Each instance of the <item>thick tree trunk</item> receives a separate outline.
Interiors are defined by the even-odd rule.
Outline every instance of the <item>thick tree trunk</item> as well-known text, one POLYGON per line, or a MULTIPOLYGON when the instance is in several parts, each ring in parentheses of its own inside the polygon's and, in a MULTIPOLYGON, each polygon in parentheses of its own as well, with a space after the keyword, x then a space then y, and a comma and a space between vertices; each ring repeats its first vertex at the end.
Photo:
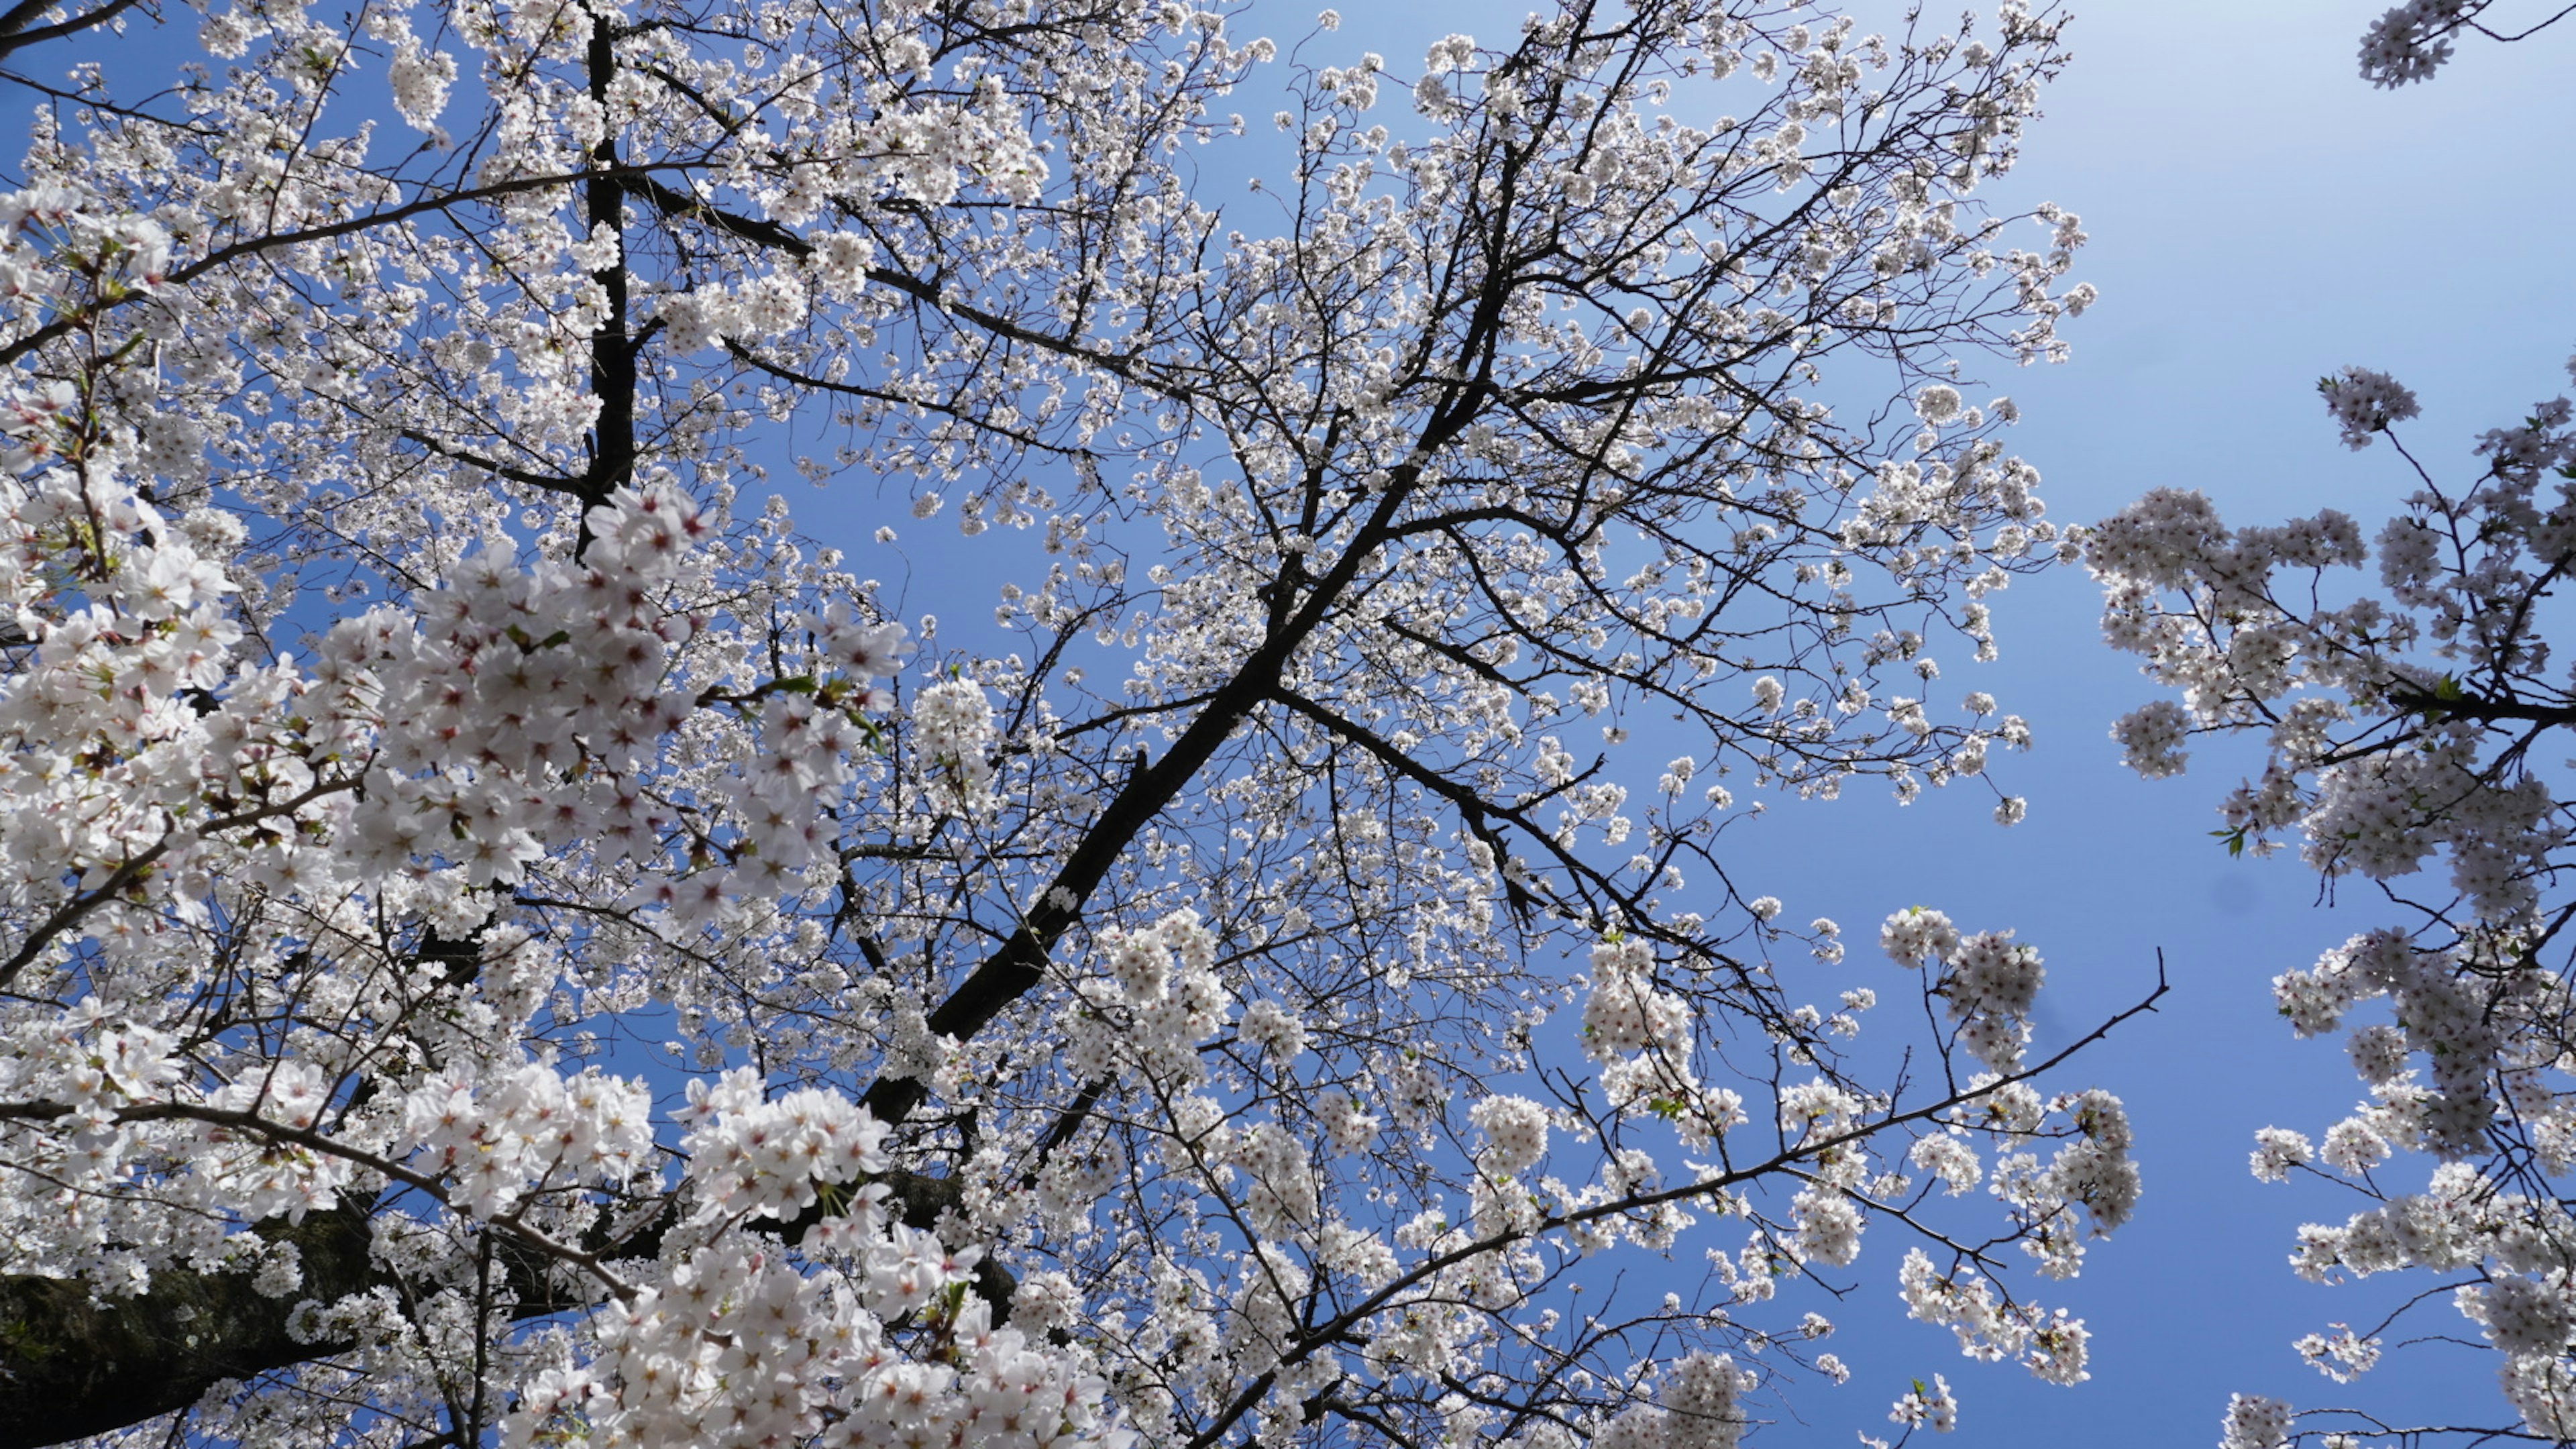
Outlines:
MULTIPOLYGON (((37 1449, 133 1425, 196 1404, 213 1385, 290 1367, 354 1347, 344 1340, 299 1340, 287 1328, 297 1306, 307 1300, 330 1301, 398 1281, 369 1260, 370 1213, 346 1204, 293 1225, 277 1220, 257 1229, 263 1237, 294 1243, 301 1254, 303 1285, 280 1299, 258 1293, 249 1273, 163 1272, 140 1297, 100 1302, 80 1283, 41 1277, 0 1277, 0 1449, 37 1449)), ((567 1294, 548 1276, 548 1264, 506 1238, 495 1238, 496 1256, 515 1299, 511 1317, 522 1319, 596 1307, 594 1300, 567 1294)), ((927 1231, 961 1200, 959 1182, 895 1170, 878 1178, 894 1190, 891 1213, 910 1226, 927 1231)), ((991 1305, 996 1323, 1007 1320, 1017 1282, 1005 1265, 988 1258, 974 1268, 974 1290, 991 1305)), ((657 1223, 615 1249, 639 1257, 657 1253, 662 1225, 657 1223)))
POLYGON ((298 1340, 287 1329, 294 1304, 308 1298, 332 1299, 367 1289, 381 1276, 370 1266, 368 1215, 362 1207, 344 1206, 308 1215, 300 1225, 273 1224, 262 1235, 295 1244, 301 1256, 304 1285, 281 1300, 256 1291, 250 1273, 172 1273, 157 1274, 151 1291, 137 1298, 100 1302, 81 1283, 40 1277, 0 1277, 0 1449, 34 1449, 134 1424, 193 1404, 217 1381, 251 1377, 348 1348, 346 1343, 298 1340))

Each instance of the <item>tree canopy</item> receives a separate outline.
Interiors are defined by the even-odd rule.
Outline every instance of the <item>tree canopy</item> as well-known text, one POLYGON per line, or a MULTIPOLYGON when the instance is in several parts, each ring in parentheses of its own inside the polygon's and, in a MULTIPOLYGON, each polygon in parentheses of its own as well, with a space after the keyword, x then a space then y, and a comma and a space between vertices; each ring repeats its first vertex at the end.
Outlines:
MULTIPOLYGON (((1726 1446, 1778 1411, 1791 1379, 1843 1377, 1822 1312, 1871 1233, 1912 1314, 2057 1383, 2084 1377, 2085 1327, 2006 1277, 2023 1255, 2062 1279, 2138 1197, 2120 1102, 2051 1070, 2098 1032, 2033 1043, 2034 948, 1915 906, 1880 932, 1923 1010, 1882 1027, 1833 921, 1799 927, 1733 881, 1717 842, 1765 794, 1969 784, 2028 730, 1983 692, 1947 693, 1934 651, 1992 652, 1987 595, 2017 572, 2077 558, 1962 360, 2045 360, 2092 291, 2068 280, 2077 218, 1980 204, 2064 58, 2056 18, 2027 11, 1877 32, 1794 4, 1588 1, 1398 68, 1317 34, 1283 62, 1256 13, 1136 0, 680 0, 133 9, 0 20, 0 48, 84 57, 42 105, 0 223, 5 642, 0 752, 0 1438, 262 1445, 1496 1443, 1726 1446), (777 481, 803 475, 984 538, 944 626, 794 528, 777 481), (1585 1271, 1642 1250, 1706 1263, 1643 1292, 1585 1271), (1704 743, 1644 761, 1643 720, 1704 743), (1223 167, 1277 168, 1219 205, 1223 167)), ((1905 1433, 1956 1414, 1938 1377, 1894 1406, 1905 1433)))

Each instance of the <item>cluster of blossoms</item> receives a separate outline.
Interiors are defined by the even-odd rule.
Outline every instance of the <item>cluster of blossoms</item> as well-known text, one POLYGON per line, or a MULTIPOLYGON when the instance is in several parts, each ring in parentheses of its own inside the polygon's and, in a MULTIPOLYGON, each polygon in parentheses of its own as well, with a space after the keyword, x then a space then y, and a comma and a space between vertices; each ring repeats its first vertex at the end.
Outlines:
MULTIPOLYGON (((483 1082, 455 1069, 430 1075, 402 1096, 402 1121, 387 1140, 358 1142, 447 1185, 446 1198, 456 1208, 483 1217, 504 1217, 548 1184, 623 1184, 649 1180, 654 1170, 650 1096, 639 1082, 586 1071, 569 1078, 535 1064, 522 1064, 483 1082)), ((286 1095, 271 1090, 246 1092, 237 1084, 211 1096, 209 1106, 225 1106, 228 1095, 257 1116, 309 1129, 315 1114, 280 1113, 286 1095)), ((247 1152, 268 1149, 255 1131, 240 1134, 247 1152)), ((313 1164, 347 1167, 347 1159, 318 1154, 313 1164)), ((327 1095, 311 1081, 307 1098, 318 1107, 327 1095)), ((197 1170, 223 1176, 223 1164, 201 1164, 197 1170)), ((302 1064, 281 1063, 279 1076, 302 1064)), ((333 1205, 308 1196, 309 1205, 333 1205)))
POLYGON ((2420 415, 2420 406, 2413 392, 2388 375, 2368 368, 2350 367, 2337 376, 2320 381, 2319 388, 2348 448, 2359 450, 2370 445, 2373 435, 2387 430, 2394 424, 2420 415))
MULTIPOLYGON (((1586 1053, 1604 1065, 1604 1086, 1614 1103, 1625 1105, 1653 1095, 1660 1089, 1687 1091, 1696 1086, 1689 1064, 1690 1012, 1685 1001, 1659 987, 1655 979, 1656 957, 1650 943, 1635 938, 1602 942, 1591 951, 1592 982, 1583 1007, 1581 1030, 1586 1053)), ((1718 1131, 1728 1124, 1722 1121, 1711 1124, 1718 1131)))
POLYGON ((1958 1027, 1958 1040, 1977 1059, 1998 1072, 2018 1069, 2030 1038, 2029 1014, 2046 973, 2036 949, 2013 941, 2011 931, 1980 933, 1963 937, 1942 912, 1917 907, 1890 917, 1881 930, 1881 945, 1897 964, 1915 969, 1928 961, 1941 969, 1932 991, 1944 998, 1949 1019, 1958 1027))
POLYGON ((914 700, 909 715, 913 748, 925 759, 926 768, 959 811, 971 813, 988 805, 992 768, 988 758, 995 731, 990 703, 981 687, 971 680, 951 679, 925 687, 914 700))
POLYGON ((1480 1165, 1501 1176, 1511 1176, 1534 1166, 1546 1154, 1548 1125, 1545 1109, 1540 1104, 1518 1096, 1492 1096, 1477 1104, 1469 1113, 1469 1121, 1486 1136, 1488 1147, 1479 1157, 1480 1165))
MULTIPOLYGON (((2125 1109, 2117 1097, 2097 1089, 2048 1099, 2011 1080, 1982 1077, 1975 1083, 1982 1100, 1950 1123, 1950 1135, 1918 1138, 1912 1162, 1932 1171, 1954 1197, 1976 1185, 1981 1169, 1968 1129, 2001 1135, 2008 1142, 1994 1163, 1989 1189, 2026 1226, 2023 1247, 2048 1277, 2065 1279, 2080 1273, 2086 1231, 2077 1214, 2089 1218, 2091 1235, 2107 1235, 2132 1217, 2142 1188, 2125 1109), (2073 1129, 2047 1165, 2012 1139, 2032 1138, 2053 1117, 2073 1129)), ((2070 1384, 2084 1380, 2088 1333, 2082 1321, 1998 1294, 1991 1279, 1960 1264, 1945 1272, 1920 1248, 1908 1251, 1899 1280, 1912 1317, 1952 1328, 1964 1353, 1982 1359, 2020 1358, 2042 1380, 2070 1384)))
MULTIPOLYGON (((0 195, 0 296, 17 314, 41 318, 75 317, 92 308, 160 297, 169 278, 173 238, 161 221, 101 201, 75 182, 53 181, 0 195)), ((11 440, 6 458, 12 472, 59 455, 72 436, 79 390, 59 381, 12 399, 0 413, 0 433, 11 440)), ((185 419, 170 419, 145 432, 153 463, 194 467, 190 452, 202 434, 185 419)))
MULTIPOLYGON (((2379 883, 2408 920, 2362 934, 2274 981, 2278 1010, 2299 1036, 2342 1032, 2369 1099, 2322 1136, 2266 1128, 2251 1158, 2257 1178, 2316 1173, 2371 1200, 2343 1224, 2302 1227, 2293 1267, 2318 1282, 2404 1270, 2473 1275, 2452 1301, 2498 1353, 2500 1383, 2525 1432, 2559 1439, 2576 1423, 2576 1328, 2555 1309, 2566 1265, 2555 1243, 2564 1212, 2555 1193, 2532 1188, 2576 1168, 2576 1092, 2562 1076, 2570 1024, 2562 874, 2573 827, 2562 781, 2534 763, 2552 730, 2576 721, 2576 696, 2539 628, 2541 599, 2576 560, 2576 409, 2560 397, 2478 440, 2486 468, 2463 489, 2424 483, 2371 542, 2351 518, 2331 511, 2274 528, 2229 529, 2199 494, 2161 490, 2092 531, 2087 558, 2106 591, 2105 634, 2180 696, 2150 703, 2114 727, 2134 769, 2150 777, 2180 773, 2191 734, 2255 733, 2267 743, 2265 765, 2222 803, 2228 848, 2266 853, 2291 843, 2318 873, 2379 883), (2400 1191, 2389 1180, 2399 1153, 2434 1158, 2426 1191, 2400 1191), (2334 577, 2376 562, 2377 592, 2355 592, 2334 577)), ((2322 387, 2344 442, 2358 449, 2418 411, 2414 395, 2388 376, 2356 367, 2322 387)), ((2291 1410, 2273 1399, 2241 1395, 2228 1414, 2228 1445, 2284 1444, 2291 1410)), ((2378 1362, 2380 1340, 2345 1334, 2304 1343, 2303 1354, 2339 1383, 2378 1362)))
POLYGON ((2472 1155, 2483 1145, 2489 1125, 2505 1112, 2497 1094, 2514 1085, 2494 1067, 2501 1055, 2523 1055, 2506 1040, 2511 1031, 2543 1020, 2551 1005, 2544 980, 2524 974, 2506 990, 2481 991, 2475 957, 2465 950, 2426 950, 2402 931, 2382 930, 2361 935, 2324 954, 2313 968, 2284 973, 2274 981, 2278 1009, 2301 1037, 2335 1031, 2356 1007, 2386 998, 2394 1023, 2360 1026, 2348 1039, 2355 1070, 2383 1104, 2333 1129, 2327 1142, 2382 1143, 2365 1161, 2333 1161, 2338 1170, 2358 1171, 2386 1155, 2388 1142, 2452 1159, 2472 1155))
POLYGON ((1696 1354, 1669 1365, 1659 1379, 1656 1404, 1631 1409, 1604 1425, 1590 1440, 1597 1449, 1735 1449, 1750 1421, 1738 1405, 1738 1396, 1754 1386, 1754 1375, 1723 1355, 1696 1354))
POLYGON ((2222 1422, 2221 1449, 2281 1449, 2289 1443, 2292 1414, 2290 1406, 2282 1401, 2257 1395, 2236 1394, 2231 1397, 2222 1422))
POLYGON ((2360 45, 2360 75, 2377 87, 2394 88, 2428 79, 2454 55, 2454 37, 2464 29, 2485 30, 2476 20, 2495 0, 2405 0, 2384 12, 2365 30, 2360 45))
MULTIPOLYGON (((504 1443, 638 1445, 684 1442, 752 1446, 804 1439, 828 1428, 830 1442, 869 1445, 938 1443, 999 1449, 1128 1443, 1086 1358, 1032 1344, 1020 1328, 993 1326, 991 1305, 969 1293, 976 1250, 949 1251, 930 1235, 889 1219, 883 1184, 849 1187, 887 1169, 882 1125, 838 1094, 801 1089, 765 1099, 758 1079, 740 1070, 692 1093, 683 1148, 692 1164, 691 1212, 638 1281, 617 1285, 616 1301, 590 1323, 597 1345, 584 1363, 539 1372, 504 1425, 504 1443), (801 1255, 719 1231, 760 1213, 784 1216, 815 1203, 819 1192, 837 1193, 841 1204, 807 1233, 801 1255), (896 1337, 890 1326, 927 1324, 934 1334, 896 1337)), ((639 1136, 644 1104, 632 1083, 612 1083, 609 1105, 577 1101, 553 1112, 559 1163, 606 1126, 639 1136)), ((484 1103, 496 1117, 512 1106, 505 1093, 484 1103)), ((521 1171, 527 1187, 547 1183, 551 1173, 521 1171)), ((602 1163, 596 1147, 581 1159, 595 1173, 602 1163)))
POLYGON ((990 1304, 970 1294, 973 1253, 949 1253, 927 1235, 883 1220, 877 1187, 818 1229, 812 1240, 826 1266, 805 1269, 739 1239, 718 1240, 676 1259, 662 1282, 638 1290, 599 1314, 597 1355, 579 1368, 543 1370, 530 1383, 502 1428, 505 1446, 693 1444, 738 1449, 813 1441, 875 1449, 936 1444, 972 1449, 1122 1449, 1134 1439, 1104 1407, 1107 1385, 1077 1358, 1032 1343, 1018 1326, 994 1327, 990 1304), (893 1341, 888 1324, 929 1325, 936 1342, 927 1354, 893 1341))
MULTIPOLYGON (((1198 1085, 1207 1072, 1198 1048, 1234 1016, 1234 1000, 1215 971, 1218 941, 1194 909, 1184 908, 1148 925, 1104 934, 1105 974, 1087 994, 1089 1009, 1067 1024, 1066 1048, 1074 1070, 1088 1081, 1108 1079, 1125 1070, 1138 1070, 1179 1090, 1198 1085)), ((1244 1015, 1248 1026, 1257 1016, 1271 1020, 1267 1034, 1274 1047, 1303 1028, 1275 1002, 1259 1002, 1244 1015)))

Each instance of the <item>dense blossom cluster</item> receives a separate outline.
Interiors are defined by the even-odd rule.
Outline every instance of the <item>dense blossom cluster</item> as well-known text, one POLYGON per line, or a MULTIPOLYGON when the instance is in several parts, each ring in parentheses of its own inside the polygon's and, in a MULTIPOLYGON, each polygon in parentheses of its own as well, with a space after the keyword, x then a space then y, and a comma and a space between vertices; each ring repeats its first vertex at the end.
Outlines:
POLYGON ((2257 1395, 2238 1394, 2231 1397, 2223 1419, 2221 1449, 2280 1449, 2289 1442, 2292 1414, 2290 1406, 2282 1401, 2257 1395))
POLYGON ((1737 1405, 1738 1395, 1751 1386, 1749 1372, 1738 1369, 1726 1355, 1694 1354, 1667 1367, 1662 1378, 1656 1405, 1634 1407, 1602 1427, 1591 1442, 1600 1449, 1735 1449, 1748 1423, 1737 1405))
POLYGON ((2037 950, 2012 941, 2010 931, 1962 937, 1943 913, 1916 907, 1889 918, 1881 933, 1881 944, 1899 965, 1915 967, 1928 961, 1941 969, 1931 991, 1944 998, 1948 1016, 1959 1029, 1959 1041, 1978 1059, 1999 1072, 2019 1068, 2030 1036, 2029 1014, 2045 975, 2037 950))
POLYGON ((2364 32, 2360 46, 2360 75, 2379 87, 2394 88, 2428 79, 2453 57, 2458 36, 2470 33, 2505 42, 2523 40, 2569 17, 2565 7, 2532 6, 2519 29, 2497 28, 2485 16, 2498 0, 2405 0, 2384 12, 2364 32))
POLYGON ((2453 36, 2493 0, 2408 0, 2385 11, 2365 32, 2360 44, 2361 76, 2378 86, 2392 88, 2426 79, 2451 58, 2454 50, 2453 36))
POLYGON ((667 1284, 644 1289, 601 1313, 598 1357, 577 1369, 540 1371, 503 1426, 503 1444, 694 1445, 738 1449, 813 1441, 852 1446, 954 1445, 962 1449, 1053 1449, 1082 1444, 1126 1445, 1133 1436, 1103 1425, 1104 1382, 1032 1346, 1019 1327, 993 1327, 991 1305, 971 1295, 962 1262, 924 1234, 884 1222, 865 1201, 835 1225, 833 1267, 801 1272, 763 1249, 738 1240, 710 1244, 673 1266, 667 1284), (939 1348, 926 1358, 887 1341, 887 1323, 934 1323, 939 1348))
MULTIPOLYGON (((1897 1081, 1849 1046, 1881 991, 1847 979, 1840 927, 1748 890, 1719 844, 1776 793, 1982 788, 2031 732, 1982 690, 1954 709, 1935 681, 1998 650, 1987 601, 2017 576, 2079 557, 1965 359, 2062 357, 2079 218, 1982 204, 2064 58, 2056 20, 2015 2, 1946 31, 1734 3, 1573 4, 1502 38, 1441 37, 1411 80, 1374 54, 1286 66, 1238 13, 1158 0, 392 4, 338 20, 291 5, 93 11, 0 39, 71 52, 79 96, 38 119, 0 221, 0 1405, 0 1444, 807 1446, 1003 1449, 1340 1442, 1730 1449, 1800 1380, 1905 1382, 1827 1353, 1810 1283, 1889 1267, 1912 1315, 2058 1384, 2084 1378, 2084 1326, 2026 1300, 2005 1246, 2061 1279, 2138 1198, 2118 1100, 2036 1080, 2100 1034, 2035 1038, 2036 952, 1914 911, 1883 937, 1948 1011, 1897 1081), (868 566, 799 536, 776 486, 790 475, 864 492, 868 566), (109 30, 185 17, 204 56, 163 75, 109 30), (1225 144, 1271 178, 1218 208, 1183 148, 1225 144), (1633 1252, 1705 1255, 1692 1296, 1620 1287, 1633 1252), (1275 142, 1221 107, 1253 85, 1282 97, 1275 142)), ((1946 1429, 1958 1410, 1937 1377, 1896 1418, 1946 1429)))

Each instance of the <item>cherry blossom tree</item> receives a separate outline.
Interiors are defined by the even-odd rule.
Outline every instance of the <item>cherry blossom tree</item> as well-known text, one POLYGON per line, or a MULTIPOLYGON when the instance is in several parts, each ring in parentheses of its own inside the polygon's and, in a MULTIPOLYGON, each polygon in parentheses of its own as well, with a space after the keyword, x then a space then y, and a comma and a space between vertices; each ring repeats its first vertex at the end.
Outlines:
MULTIPOLYGON (((2320 1178, 2356 1195, 2348 1218, 2299 1228, 2290 1266, 2309 1282, 2344 1283, 2402 1271, 2404 1287, 2379 1305, 2297 1341, 2300 1355, 2338 1386, 2369 1372, 2399 1333, 2489 1346, 2510 1417, 2456 1426, 2390 1421, 2363 1402, 2300 1411, 2273 1394, 2238 1394, 2225 1410, 2222 1449, 2576 1439, 2576 1081, 2576 963, 2570 960, 2571 789, 2563 730, 2576 723, 2576 694, 2552 659, 2553 598, 2576 563, 2576 409, 2556 396, 2476 440, 2476 469, 2430 467, 2401 441, 2398 427, 2421 413, 2416 394, 2389 374, 2352 366, 2318 384, 2343 444, 2358 451, 2386 441, 2416 488, 2372 537, 2338 509, 2274 526, 2229 528, 2201 493, 2159 489, 2092 532, 2087 561, 2106 591, 2105 635, 2180 697, 2151 701, 2114 727, 2130 766, 2149 779, 2182 773, 2194 735, 2257 737, 2264 764, 2224 799, 2219 836, 2232 854, 2295 848, 2328 886, 2365 881, 2388 903, 2388 922, 2274 979, 2279 1011, 2297 1037, 2342 1033, 2366 1099, 2319 1137, 2277 1126, 2259 1132, 2250 1164, 2257 1179, 2320 1178)), ((2390 10, 2363 39, 2363 76, 2390 87, 2430 76, 2462 30, 2520 40, 2566 12, 2509 33, 2480 22, 2486 4, 2428 0, 2390 10)))
MULTIPOLYGON (((393 1, 329 22, 288 4, 131 11, 116 3, 0 38, 50 46, 18 189, 0 201, 6 633, 0 732, 0 1443, 703 1445, 1736 1444, 1796 1380, 1844 1380, 1825 1314, 1874 1228, 1912 1315, 2061 1384, 2085 1377, 2084 1325, 2033 1300, 2020 1262, 2062 1280, 2138 1198, 2119 1100, 2047 1075, 2098 1034, 2035 1042, 2036 949, 1908 907, 1880 935, 1925 1019, 1853 1042, 1878 996, 1828 920, 1798 930, 1719 845, 1769 794, 1970 784, 2029 732, 1983 692, 1936 700, 1937 648, 1993 654, 1985 595, 2076 554, 1958 359, 2058 357, 2077 218, 1981 207, 2063 57, 2054 19, 2024 10, 1880 36, 1797 3, 1573 5, 1495 44, 1445 37, 1409 81, 1321 29, 1286 63, 1242 14, 1139 0, 692 0, 642 5, 393 1), (947 623, 792 524, 777 483, 795 474, 885 501, 886 529, 959 528, 947 623), (1276 168, 1220 209, 1195 156, 1276 168), (1658 1252, 1698 1267, 1622 1293, 1620 1263, 1658 1252)), ((1890 1413, 1905 1434, 1959 1412, 1936 1374, 1890 1413)))

